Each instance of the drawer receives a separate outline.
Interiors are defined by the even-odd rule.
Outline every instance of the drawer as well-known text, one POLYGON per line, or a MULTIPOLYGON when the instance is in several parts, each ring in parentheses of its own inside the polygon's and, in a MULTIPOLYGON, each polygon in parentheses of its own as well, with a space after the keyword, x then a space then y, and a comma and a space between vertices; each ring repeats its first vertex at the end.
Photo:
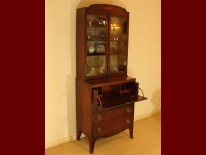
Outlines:
POLYGON ((124 90, 120 90, 120 94, 123 94, 130 93, 130 89, 126 89, 124 90))
POLYGON ((109 121, 104 123, 98 124, 94 126, 93 127, 93 133, 94 137, 104 136, 112 134, 114 132, 129 128, 129 127, 133 125, 133 119, 134 119, 133 115, 129 115, 131 116, 128 116, 116 119, 116 120, 109 121))
POLYGON ((92 120, 93 124, 97 124, 105 122, 111 120, 122 117, 134 114, 134 104, 130 105, 129 105, 119 108, 115 109, 102 112, 97 113, 92 115, 92 120))

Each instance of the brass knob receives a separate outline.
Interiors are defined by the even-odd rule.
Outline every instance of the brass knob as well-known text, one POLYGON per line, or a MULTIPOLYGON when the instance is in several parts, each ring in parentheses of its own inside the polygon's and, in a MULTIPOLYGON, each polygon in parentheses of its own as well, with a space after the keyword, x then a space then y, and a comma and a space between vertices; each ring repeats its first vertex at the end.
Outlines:
POLYGON ((130 113, 131 109, 129 108, 127 108, 126 111, 128 113, 130 113))
POLYGON ((102 118, 101 114, 100 116, 99 114, 97 117, 97 120, 101 120, 102 118))
POLYGON ((127 124, 131 123, 130 122, 129 118, 128 120, 127 118, 125 122, 127 123, 125 124, 127 124))
POLYGON ((99 133, 102 132, 102 128, 97 128, 97 132, 99 133))

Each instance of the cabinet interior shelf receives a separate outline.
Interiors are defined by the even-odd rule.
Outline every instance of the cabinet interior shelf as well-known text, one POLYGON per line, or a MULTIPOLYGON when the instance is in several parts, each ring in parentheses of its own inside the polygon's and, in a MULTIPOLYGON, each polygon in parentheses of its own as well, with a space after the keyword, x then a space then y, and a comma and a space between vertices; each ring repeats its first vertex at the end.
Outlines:
POLYGON ((87 53, 87 56, 94 56, 107 55, 105 53, 87 53))
POLYGON ((88 41, 92 42, 106 42, 106 38, 102 38, 104 39, 91 39, 87 41, 90 42, 88 41))
POLYGON ((104 93, 104 97, 101 98, 102 106, 104 108, 109 108, 124 104, 127 104, 141 101, 145 100, 148 98, 139 95, 130 93, 131 94, 124 94, 120 95, 119 93, 113 92, 106 92, 108 93, 104 93))
POLYGON ((87 28, 106 28, 106 25, 101 26, 103 25, 96 25, 94 26, 87 26, 87 28))
POLYGON ((94 35, 90 34, 92 35, 88 34, 88 36, 94 37, 92 36, 96 37, 103 36, 107 36, 105 35, 94 35))
POLYGON ((110 42, 115 42, 124 41, 128 41, 126 40, 120 39, 116 40, 110 39, 110 42))
POLYGON ((127 54, 121 53, 117 53, 119 52, 110 54, 111 56, 114 55, 118 55, 121 56, 119 55, 124 56, 127 54))

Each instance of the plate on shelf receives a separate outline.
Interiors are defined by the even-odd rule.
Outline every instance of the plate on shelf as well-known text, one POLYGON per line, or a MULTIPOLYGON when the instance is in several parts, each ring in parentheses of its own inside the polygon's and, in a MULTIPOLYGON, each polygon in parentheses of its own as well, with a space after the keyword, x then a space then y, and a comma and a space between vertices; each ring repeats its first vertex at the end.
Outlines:
POLYGON ((106 47, 106 43, 94 43, 96 53, 105 53, 106 47))

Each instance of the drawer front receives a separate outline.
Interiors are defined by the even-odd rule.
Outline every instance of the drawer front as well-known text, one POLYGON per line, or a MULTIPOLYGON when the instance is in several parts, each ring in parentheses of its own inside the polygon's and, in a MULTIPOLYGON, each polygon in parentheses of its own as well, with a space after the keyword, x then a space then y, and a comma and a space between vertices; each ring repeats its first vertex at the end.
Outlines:
POLYGON ((111 120, 122 117, 127 116, 134 114, 134 104, 133 104, 119 108, 107 111, 102 112, 95 114, 92 115, 92 120, 93 124, 97 124, 105 122, 111 120))
POLYGON ((130 89, 126 89, 124 90, 120 90, 120 94, 123 94, 130 93, 130 89))
POLYGON ((119 118, 115 120, 110 121, 93 126, 93 133, 94 137, 100 137, 108 134, 108 135, 114 132, 129 128, 129 127, 133 125, 133 119, 134 119, 133 115, 130 115, 130 116, 119 118))

